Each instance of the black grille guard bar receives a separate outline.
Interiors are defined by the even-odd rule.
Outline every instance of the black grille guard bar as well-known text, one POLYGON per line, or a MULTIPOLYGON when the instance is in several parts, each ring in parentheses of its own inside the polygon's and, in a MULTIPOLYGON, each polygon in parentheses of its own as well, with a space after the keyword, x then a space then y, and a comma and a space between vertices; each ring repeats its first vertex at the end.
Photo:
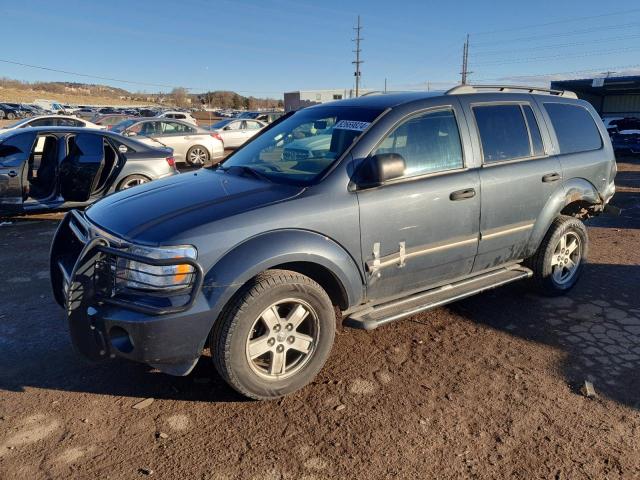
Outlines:
MULTIPOLYGON (((202 286, 204 277, 202 267, 193 259, 187 257, 164 259, 154 259, 130 253, 125 251, 110 247, 107 239, 98 237, 91 240, 84 246, 74 265, 71 273, 68 277, 72 285, 78 271, 86 262, 85 258, 89 252, 94 250, 109 256, 121 258, 153 266, 170 266, 187 264, 193 268, 194 279, 192 286, 183 293, 189 296, 189 300, 185 304, 159 307, 111 296, 96 295, 96 299, 102 302, 149 315, 161 315, 181 312, 191 309, 202 286)), ((67 297, 67 308, 69 311, 71 298, 71 285, 66 289, 67 297)), ((139 296, 144 297, 145 293, 142 289, 134 293, 139 296)), ((155 291, 153 296, 158 297, 155 291)))

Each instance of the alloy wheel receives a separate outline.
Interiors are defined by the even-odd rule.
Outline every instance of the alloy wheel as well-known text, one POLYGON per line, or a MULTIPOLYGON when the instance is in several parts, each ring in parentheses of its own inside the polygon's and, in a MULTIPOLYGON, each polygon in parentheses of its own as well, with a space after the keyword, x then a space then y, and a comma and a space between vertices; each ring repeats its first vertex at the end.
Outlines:
POLYGON ((578 235, 572 232, 566 232, 560 239, 551 258, 552 273, 552 277, 555 283, 559 285, 564 285, 570 282, 576 274, 579 268, 582 257, 582 250, 581 241, 578 235))
POLYGON ((189 159, 191 164, 196 165, 202 165, 205 163, 207 155, 203 148, 197 147, 191 150, 189 154, 189 159))
POLYGON ((129 179, 123 183, 122 188, 122 189, 126 189, 134 187, 143 184, 147 183, 148 181, 147 179, 139 177, 140 178, 136 177, 137 178, 133 178, 129 179))
POLYGON ((247 360, 252 370, 259 375, 271 379, 278 379, 293 375, 305 366, 313 355, 319 334, 319 321, 316 311, 307 303, 298 299, 284 299, 273 304, 263 311, 253 324, 246 342, 246 352, 247 360))

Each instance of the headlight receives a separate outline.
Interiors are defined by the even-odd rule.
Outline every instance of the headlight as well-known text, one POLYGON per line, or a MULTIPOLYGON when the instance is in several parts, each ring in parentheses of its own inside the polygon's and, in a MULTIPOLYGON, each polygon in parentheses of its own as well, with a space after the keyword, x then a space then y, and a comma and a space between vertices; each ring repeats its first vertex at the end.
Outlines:
MULTIPOLYGON (((178 263, 173 265, 163 266, 156 266, 141 262, 125 260, 123 267, 124 272, 119 277, 124 279, 125 286, 131 288, 154 290, 176 290, 190 286, 194 276, 194 269, 192 265, 178 263)), ((133 246, 127 252, 151 259, 175 259, 184 258, 197 259, 197 250, 192 246, 163 247, 157 248, 133 246)))

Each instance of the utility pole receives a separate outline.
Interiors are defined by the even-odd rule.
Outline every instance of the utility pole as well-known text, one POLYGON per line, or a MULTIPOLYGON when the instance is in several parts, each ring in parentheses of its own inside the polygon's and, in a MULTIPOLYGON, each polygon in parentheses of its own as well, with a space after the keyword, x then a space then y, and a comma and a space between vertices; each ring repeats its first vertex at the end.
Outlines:
POLYGON ((387 78, 385 78, 384 81, 384 93, 387 93, 387 78))
POLYGON ((359 95, 359 88, 361 72, 360 71, 360 66, 363 62, 360 58, 361 49, 360 47, 360 43, 363 39, 360 35, 362 27, 361 28, 360 17, 358 14, 357 21, 357 25, 354 29, 356 32, 356 38, 352 40, 356 45, 356 49, 353 51, 356 55, 355 61, 351 63, 355 65, 355 70, 354 74, 355 78, 355 96, 358 97, 359 95))
POLYGON ((469 43, 469 34, 467 34, 465 44, 464 42, 463 51, 462 69, 461 74, 461 84, 467 84, 467 76, 473 72, 468 71, 468 65, 469 43))

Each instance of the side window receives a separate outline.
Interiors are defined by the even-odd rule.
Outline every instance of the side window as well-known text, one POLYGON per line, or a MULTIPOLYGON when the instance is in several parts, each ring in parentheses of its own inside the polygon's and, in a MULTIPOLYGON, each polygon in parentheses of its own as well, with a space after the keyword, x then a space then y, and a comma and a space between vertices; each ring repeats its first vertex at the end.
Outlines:
POLYGON ((544 106, 549 116, 559 142, 560 153, 564 154, 596 150, 602 148, 602 139, 592 116, 584 107, 574 105, 558 103, 545 103, 544 106))
POLYGON ((34 142, 34 133, 27 133, 25 134, 14 135, 5 139, 0 145, 0 165, 6 167, 13 167, 20 166, 27 157, 31 150, 34 142))
POLYGON ((187 126, 180 123, 174 122, 162 122, 162 128, 163 134, 171 135, 172 134, 183 134, 194 133, 195 130, 187 126))
POLYGON ((252 130, 260 129, 261 127, 261 126, 258 122, 252 121, 247 121, 247 129, 252 130))
POLYGON ((33 127, 48 126, 53 126, 57 125, 56 120, 57 122, 57 119, 47 118, 40 118, 42 119, 37 119, 30 122, 29 126, 33 127))
POLYGON ((463 157, 459 131, 453 110, 449 109, 425 113, 411 118, 397 126, 381 143, 373 154, 390 153, 397 153, 405 159, 406 165, 405 176, 409 177, 429 173, 461 168, 463 167, 463 157))
POLYGON ((520 105, 515 104, 511 105, 498 105, 476 106, 473 109, 481 141, 484 162, 489 163, 529 157, 531 153, 531 148, 528 131, 520 105))
POLYGON ((525 115, 531 138, 532 147, 534 156, 540 156, 545 154, 542 140, 538 124, 532 109, 529 105, 523 105, 522 107, 525 115))
POLYGON ((239 130, 241 126, 241 122, 237 121, 238 122, 232 122, 228 125, 228 129, 231 130, 239 130))
POLYGON ((80 163, 87 162, 93 163, 96 159, 102 157, 104 149, 102 136, 93 134, 80 134, 68 137, 68 155, 74 158, 78 158, 80 163))

